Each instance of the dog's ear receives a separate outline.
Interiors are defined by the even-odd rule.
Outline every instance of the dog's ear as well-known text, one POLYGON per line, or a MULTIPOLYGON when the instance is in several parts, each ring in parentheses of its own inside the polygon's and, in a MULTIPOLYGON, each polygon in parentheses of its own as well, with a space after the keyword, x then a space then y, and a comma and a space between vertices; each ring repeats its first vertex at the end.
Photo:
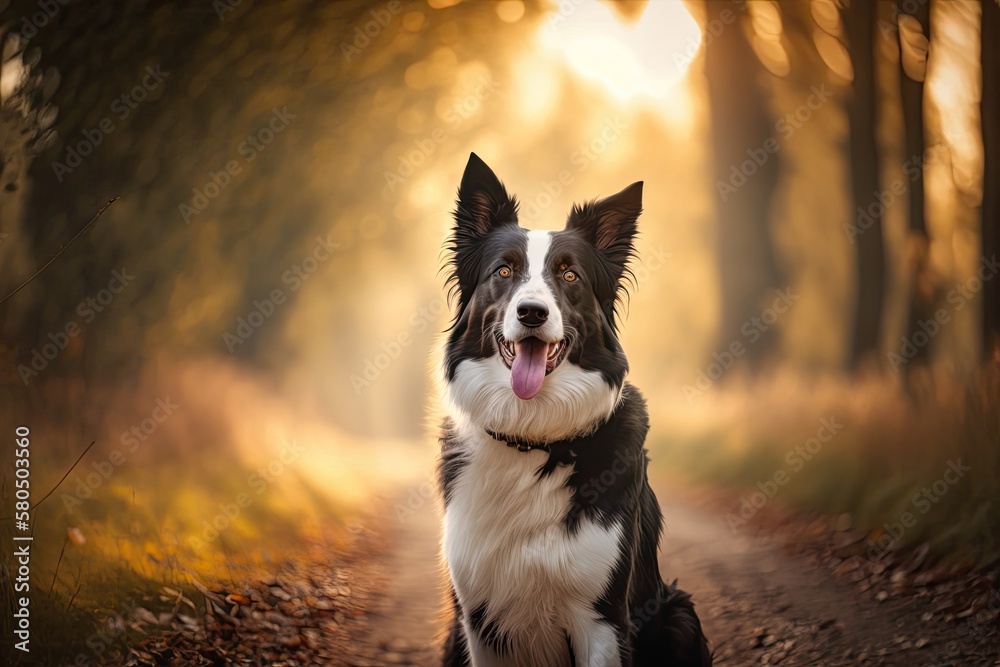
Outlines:
POLYGON ((489 232, 498 227, 517 223, 518 204, 515 198, 507 193, 503 185, 491 169, 475 153, 471 153, 459 188, 454 217, 453 231, 446 248, 450 256, 448 261, 450 293, 458 295, 457 323, 470 300, 480 273, 480 240, 489 232))
POLYGON ((620 277, 633 253, 633 242, 637 228, 637 219, 642 211, 642 181, 632 184, 621 191, 605 198, 573 207, 566 224, 566 229, 577 231, 588 241, 595 246, 608 261, 620 269, 615 278, 620 277))
POLYGON ((618 307, 626 293, 622 281, 623 276, 632 277, 629 264, 634 254, 633 242, 637 231, 637 219, 642 210, 642 184, 641 180, 608 197, 573 207, 566 224, 566 229, 574 231, 595 247, 601 260, 598 265, 608 279, 595 282, 595 294, 612 330, 616 329, 619 312, 618 307))
POLYGON ((458 193, 457 207, 454 214, 457 235, 460 229, 476 237, 483 235, 499 225, 516 223, 518 205, 516 199, 508 195, 503 185, 487 164, 472 152, 465 169, 458 193))

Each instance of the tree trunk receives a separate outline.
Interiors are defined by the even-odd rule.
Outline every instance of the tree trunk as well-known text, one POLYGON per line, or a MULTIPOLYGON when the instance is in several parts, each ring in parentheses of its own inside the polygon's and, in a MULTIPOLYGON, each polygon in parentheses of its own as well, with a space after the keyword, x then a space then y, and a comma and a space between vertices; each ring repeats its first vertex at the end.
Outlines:
POLYGON ((754 329, 750 338, 743 330, 748 322, 761 317, 762 310, 773 302, 775 289, 781 287, 770 238, 769 220, 771 201, 778 175, 779 157, 767 146, 777 146, 774 127, 758 84, 758 78, 763 71, 745 36, 741 22, 744 13, 737 3, 707 1, 707 21, 719 21, 726 27, 706 45, 706 73, 708 84, 713 151, 718 238, 717 247, 721 294, 721 313, 716 350, 728 351, 734 343, 741 343, 746 350, 742 356, 752 368, 759 367, 769 355, 775 340, 773 327, 764 332, 754 329))
MULTIPOLYGON (((982 37, 981 56, 982 80, 981 120, 984 151, 983 197, 982 208, 982 253, 988 262, 1000 253, 1000 171, 1000 78, 1000 8, 994 0, 983 0, 982 5, 982 37)), ((993 359, 1000 339, 1000 277, 984 281, 983 295, 982 340, 984 358, 993 359)))
POLYGON ((849 363, 857 370, 864 361, 877 355, 879 350, 885 269, 882 224, 882 205, 879 199, 880 176, 876 130, 876 97, 874 34, 876 19, 876 6, 874 0, 854 0, 844 13, 845 27, 854 73, 852 94, 847 106, 850 131, 849 143, 854 224, 863 231, 853 237, 857 255, 856 309, 849 363))
MULTIPOLYGON (((928 273, 929 239, 925 219, 924 175, 921 168, 920 175, 908 183, 908 275, 909 287, 906 337, 910 341, 919 329, 919 322, 931 316, 934 308, 934 296, 928 273)), ((905 51, 913 48, 905 43, 904 32, 899 30, 900 65, 899 69, 901 102, 904 127, 904 161, 911 163, 917 159, 922 166, 925 147, 923 109, 924 79, 926 64, 921 71, 906 71, 904 65, 905 51)), ((896 2, 896 9, 901 16, 905 14, 919 22, 926 37, 930 36, 930 11, 928 2, 918 3, 913 7, 909 2, 896 2), (912 8, 912 13, 905 11, 912 8)), ((916 355, 909 361, 908 371, 914 366, 926 362, 931 345, 917 347, 916 355)))

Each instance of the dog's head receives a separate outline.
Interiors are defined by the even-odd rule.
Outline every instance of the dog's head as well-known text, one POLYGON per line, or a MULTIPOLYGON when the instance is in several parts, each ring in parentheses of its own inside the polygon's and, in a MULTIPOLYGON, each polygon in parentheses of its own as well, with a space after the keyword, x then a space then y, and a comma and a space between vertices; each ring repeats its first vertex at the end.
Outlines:
POLYGON ((562 232, 530 231, 518 226, 516 198, 510 196, 492 170, 476 154, 471 155, 459 189, 454 228, 448 247, 451 286, 457 299, 457 311, 448 337, 444 371, 450 403, 477 426, 545 441, 557 439, 586 430, 608 416, 618 402, 628 365, 617 337, 615 317, 633 247, 637 218, 641 211, 641 181, 607 198, 573 207, 562 232))

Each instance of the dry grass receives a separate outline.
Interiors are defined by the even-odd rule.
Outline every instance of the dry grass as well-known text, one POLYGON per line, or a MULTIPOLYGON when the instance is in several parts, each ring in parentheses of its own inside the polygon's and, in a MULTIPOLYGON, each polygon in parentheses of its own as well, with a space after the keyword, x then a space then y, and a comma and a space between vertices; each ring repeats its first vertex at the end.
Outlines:
MULTIPOLYGON (((31 593, 34 660, 44 653, 44 664, 62 664, 82 655, 95 662, 129 637, 126 610, 140 606, 153 612, 170 611, 173 602, 161 593, 165 586, 201 600, 192 582, 238 582, 272 573, 282 563, 318 543, 333 549, 350 539, 345 528, 362 500, 370 498, 376 485, 408 472, 413 442, 370 443, 341 432, 320 417, 297 410, 256 377, 225 363, 178 364, 145 373, 129 388, 108 390, 53 376, 23 392, 19 403, 4 405, 4 424, 28 423, 32 430, 32 501, 52 488, 93 438, 98 442, 52 496, 34 511, 31 593), (134 449, 125 435, 135 426, 149 423, 159 401, 169 403, 177 406, 134 449), (366 464, 375 464, 375 470, 364 475, 366 464)), ((0 480, 0 516, 13 508, 11 478, 0 480)), ((4 599, 10 600, 10 554, 4 551, 4 599)), ((11 628, 4 626, 2 642, 9 642, 11 628)), ((0 529, 9 535, 12 521, 5 520, 0 529)))
POLYGON ((835 515, 848 513, 855 527, 869 532, 875 544, 889 526, 910 513, 915 521, 887 548, 900 549, 927 542, 938 556, 981 564, 995 561, 1000 553, 1000 367, 993 364, 965 383, 923 375, 920 392, 904 393, 895 378, 872 378, 856 382, 829 377, 807 379, 792 373, 777 373, 765 379, 709 393, 693 406, 680 405, 653 419, 665 428, 654 431, 652 442, 665 466, 693 477, 699 481, 731 487, 748 499, 781 470, 789 477, 774 496, 780 503, 835 515), (843 425, 827 442, 811 443, 816 451, 809 460, 795 450, 817 436, 824 418, 843 425), (959 477, 948 469, 959 462, 969 469, 959 477))

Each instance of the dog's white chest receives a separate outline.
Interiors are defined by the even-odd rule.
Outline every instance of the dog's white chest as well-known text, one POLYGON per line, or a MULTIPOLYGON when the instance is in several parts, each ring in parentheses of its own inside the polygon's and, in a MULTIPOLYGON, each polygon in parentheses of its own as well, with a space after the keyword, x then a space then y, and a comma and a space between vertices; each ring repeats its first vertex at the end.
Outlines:
POLYGON ((454 482, 444 521, 444 550, 453 584, 466 616, 483 609, 481 618, 509 642, 510 650, 505 660, 497 660, 491 652, 471 646, 474 664, 569 664, 568 638, 572 640, 574 653, 581 664, 615 664, 617 660, 613 631, 600 621, 593 605, 603 594, 619 556, 620 526, 606 527, 584 520, 571 535, 562 523, 570 507, 571 493, 564 485, 571 469, 562 465, 545 478, 536 473, 547 457, 543 452, 518 452, 488 438, 468 442, 468 463, 454 482))

